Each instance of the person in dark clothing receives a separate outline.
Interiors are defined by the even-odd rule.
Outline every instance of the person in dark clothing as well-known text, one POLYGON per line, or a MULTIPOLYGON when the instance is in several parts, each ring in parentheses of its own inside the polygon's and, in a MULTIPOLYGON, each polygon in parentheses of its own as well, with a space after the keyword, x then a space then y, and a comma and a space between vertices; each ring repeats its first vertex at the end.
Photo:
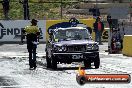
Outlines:
POLYGON ((102 44, 101 37, 104 30, 104 26, 103 21, 102 23, 99 17, 95 20, 97 21, 94 23, 94 28, 95 36, 95 40, 97 43, 99 39, 99 44, 102 44))
POLYGON ((109 25, 110 30, 112 27, 112 19, 110 15, 107 16, 107 21, 109 25))
POLYGON ((9 0, 5 0, 1 1, 3 8, 3 12, 6 20, 10 19, 9 18, 8 16, 9 10, 9 0))
POLYGON ((36 51, 38 40, 39 37, 38 37, 40 34, 39 30, 37 26, 37 20, 33 19, 32 19, 31 23, 32 25, 26 27, 22 32, 25 34, 26 32, 27 43, 27 47, 29 54, 29 61, 30 69, 36 69, 36 51), (33 59, 32 57, 33 55, 33 59))
POLYGON ((111 53, 119 53, 122 49, 123 48, 122 44, 122 40, 120 32, 120 29, 116 28, 118 29, 113 28, 112 32, 111 45, 111 53))
POLYGON ((96 18, 100 16, 100 12, 98 7, 97 9, 94 5, 94 7, 89 9, 89 13, 90 11, 92 13, 94 18, 96 18))
POLYGON ((19 0, 20 3, 23 4, 24 14, 24 20, 29 20, 30 19, 29 14, 29 9, 28 0, 21 0, 23 1, 19 0))

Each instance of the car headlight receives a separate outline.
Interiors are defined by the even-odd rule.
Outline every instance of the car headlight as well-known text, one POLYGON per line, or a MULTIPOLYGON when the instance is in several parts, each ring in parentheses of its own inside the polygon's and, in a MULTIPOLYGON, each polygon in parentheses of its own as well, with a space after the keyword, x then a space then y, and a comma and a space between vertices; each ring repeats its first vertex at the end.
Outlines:
POLYGON ((86 50, 91 50, 93 46, 92 44, 87 44, 86 48, 88 49, 86 50))
POLYGON ((88 49, 86 50, 98 50, 99 49, 98 44, 87 44, 86 48, 88 49))
POLYGON ((99 47, 97 43, 95 45, 94 43, 94 48, 95 50, 99 50, 99 47))
POLYGON ((66 51, 66 47, 64 46, 55 46, 55 50, 60 52, 65 51, 66 51))
POLYGON ((65 51, 67 50, 66 46, 62 46, 62 50, 65 51))

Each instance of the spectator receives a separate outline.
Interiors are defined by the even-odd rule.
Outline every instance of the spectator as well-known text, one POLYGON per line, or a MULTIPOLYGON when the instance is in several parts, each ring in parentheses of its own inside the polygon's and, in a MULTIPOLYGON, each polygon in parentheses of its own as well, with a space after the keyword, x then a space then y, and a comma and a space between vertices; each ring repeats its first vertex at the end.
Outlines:
POLYGON ((100 12, 98 7, 97 9, 94 5, 94 7, 89 9, 89 12, 92 12, 94 18, 96 18, 100 16, 100 12))
POLYGON ((97 43, 98 41, 101 46, 102 44, 101 37, 104 30, 104 26, 103 21, 102 23, 99 17, 95 20, 97 21, 94 23, 94 28, 95 36, 95 40, 97 43))
POLYGON ((8 16, 9 10, 9 0, 5 0, 1 1, 3 8, 3 12, 6 20, 10 19, 9 18, 8 16))
POLYGON ((107 21, 109 25, 109 28, 112 28, 112 20, 110 15, 107 16, 107 21))
POLYGON ((23 0, 21 1, 22 0, 18 1, 22 4, 23 4, 24 14, 24 20, 29 20, 30 19, 29 16, 29 9, 28 0, 23 0))

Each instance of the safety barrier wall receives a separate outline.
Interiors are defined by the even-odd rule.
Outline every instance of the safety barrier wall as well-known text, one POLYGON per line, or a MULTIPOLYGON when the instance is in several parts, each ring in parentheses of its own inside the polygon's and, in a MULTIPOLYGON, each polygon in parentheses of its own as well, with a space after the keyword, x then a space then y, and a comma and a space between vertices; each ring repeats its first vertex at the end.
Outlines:
POLYGON ((132 57, 132 35, 125 35, 123 41, 123 50, 122 51, 123 55, 130 56, 132 57))
MULTIPOLYGON (((8 43, 13 43, 11 42, 17 43, 21 41, 21 30, 23 30, 26 26, 30 25, 30 20, 0 20, 0 44, 1 42, 8 43)), ((46 37, 45 33, 46 25, 46 21, 44 20, 38 20, 38 26, 41 33, 40 41, 42 42, 45 41, 45 35, 46 37)))
MULTIPOLYGON (((23 30, 26 26, 30 25, 30 20, 0 20, 0 44, 1 42, 4 43, 19 43, 21 40, 21 30, 23 30)), ((69 20, 38 20, 38 26, 40 30, 41 33, 40 42, 46 42, 48 34, 47 36, 46 32, 50 27, 55 25, 58 24, 65 23, 62 25, 66 25, 64 24, 69 22, 69 20)), ((87 26, 93 28, 93 23, 96 21, 93 19, 82 19, 80 20, 79 21, 78 27, 79 26, 83 26, 81 27, 87 26)), ((104 41, 108 41, 108 32, 109 31, 105 30, 102 35, 102 40, 104 41)), ((93 40, 95 35, 93 31, 92 34, 93 40)))

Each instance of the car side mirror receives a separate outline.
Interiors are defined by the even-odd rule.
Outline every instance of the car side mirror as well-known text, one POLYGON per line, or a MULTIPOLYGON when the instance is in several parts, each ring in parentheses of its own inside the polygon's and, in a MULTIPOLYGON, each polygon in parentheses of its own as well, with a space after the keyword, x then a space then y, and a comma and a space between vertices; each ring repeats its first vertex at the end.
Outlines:
POLYGON ((48 40, 48 44, 49 43, 52 41, 50 37, 48 40))
POLYGON ((53 29, 48 29, 48 33, 49 35, 53 35, 53 29))

